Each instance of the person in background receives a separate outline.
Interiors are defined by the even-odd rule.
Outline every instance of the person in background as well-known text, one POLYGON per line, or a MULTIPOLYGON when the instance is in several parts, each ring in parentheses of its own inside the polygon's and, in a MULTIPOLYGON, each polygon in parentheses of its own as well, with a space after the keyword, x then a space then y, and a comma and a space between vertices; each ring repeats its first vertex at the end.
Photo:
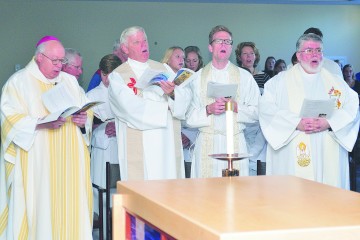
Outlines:
MULTIPOLYGON (((222 176, 222 170, 227 168, 227 162, 219 161, 208 156, 210 154, 227 153, 226 132, 225 105, 226 101, 232 101, 234 105, 234 152, 239 153, 247 153, 248 151, 243 132, 246 124, 258 121, 258 100, 260 95, 258 86, 250 73, 236 66, 229 61, 230 56, 232 52, 232 33, 227 27, 220 25, 213 27, 209 34, 209 43, 208 48, 212 56, 212 61, 203 68, 198 71, 196 77, 191 83, 191 88, 193 91, 193 96, 191 105, 187 115, 186 123, 188 127, 199 128, 200 133, 195 142, 194 155, 192 160, 191 177, 199 178, 214 177, 218 177, 222 176), (237 94, 229 99, 224 97, 207 97, 208 82, 214 82, 224 84, 238 84, 237 94)), ((239 169, 241 176, 249 175, 248 159, 234 163, 234 168, 239 169)))
POLYGON ((62 71, 63 71, 71 75, 75 76, 75 78, 79 81, 80 78, 83 72, 83 62, 81 54, 76 50, 72 48, 65 48, 65 57, 67 60, 67 61, 62 67, 62 71))
POLYGON ((181 47, 177 46, 174 46, 167 49, 161 61, 161 62, 165 64, 165 66, 168 70, 168 71, 173 73, 176 74, 180 69, 184 67, 184 60, 185 56, 184 51, 181 47))
POLYGON ((149 48, 147 36, 144 29, 138 26, 134 26, 128 28, 123 31, 120 37, 120 44, 122 49, 128 56, 128 60, 113 71, 109 76, 109 97, 110 105, 115 117, 118 146, 118 153, 122 181, 135 180, 173 179, 184 177, 184 168, 182 152, 180 119, 184 119, 190 102, 191 94, 191 90, 187 88, 180 88, 172 82, 166 81, 159 81, 157 85, 151 85, 143 89, 136 87, 136 84, 141 78, 148 68, 166 73, 166 67, 161 63, 149 59, 149 48))
MULTIPOLYGON (((98 86, 91 90, 85 95, 92 101, 101 101, 105 103, 98 105, 93 108, 94 113, 93 128, 93 132, 91 142, 91 161, 90 170, 92 183, 93 183, 105 189, 106 187, 106 162, 109 162, 113 164, 118 164, 119 162, 118 158, 115 122, 115 117, 111 110, 108 95, 108 88, 109 84, 108 75, 121 64, 121 60, 114 54, 109 54, 100 59, 99 68, 101 71, 101 77, 102 81, 98 86)), ((99 213, 99 209, 97 209, 98 203, 98 192, 94 190, 94 212, 99 213)), ((104 197, 104 218, 106 218, 106 200, 104 197)), ((113 194, 115 190, 111 189, 113 194)))
POLYGON ((269 78, 270 80, 270 76, 266 73, 261 71, 258 71, 256 68, 260 60, 260 54, 258 50, 253 42, 242 42, 237 45, 236 51, 235 49, 236 58, 238 66, 243 68, 247 68, 253 76, 258 85, 260 89, 261 94, 262 93, 264 85, 269 78))
MULTIPOLYGON (((325 68, 332 73, 339 75, 340 77, 342 76, 342 72, 341 69, 337 63, 336 63, 332 60, 325 57, 323 57, 323 63, 322 63, 324 68, 325 68)), ((317 35, 322 39, 323 39, 323 35, 322 31, 319 28, 311 27, 304 31, 304 34, 312 33, 317 35)))
POLYGON ((267 164, 267 175, 292 175, 315 181, 337 187, 349 189, 349 176, 348 153, 353 147, 358 133, 359 125, 358 111, 359 100, 357 95, 339 75, 331 73, 322 65, 323 59, 323 41, 318 35, 309 33, 300 36, 296 44, 297 58, 300 62, 291 68, 274 77, 266 83, 264 93, 260 99, 259 110, 260 125, 268 143, 266 160, 267 164), (319 109, 319 116, 314 117, 308 115, 302 116, 301 110, 304 99, 319 100, 334 99, 334 105, 332 114, 328 116, 323 116, 322 109, 319 109))
MULTIPOLYGON (((187 127, 185 121, 182 121, 182 126, 181 130, 183 149, 185 168, 185 174, 186 178, 190 178, 191 174, 192 154, 195 146, 195 142, 199 132, 198 128, 193 128, 187 127)), ((200 70, 204 65, 201 54, 200 49, 196 46, 187 46, 184 51, 185 51, 185 66, 190 69, 196 72, 200 70)))
MULTIPOLYGON (((117 57, 118 56, 122 63, 127 61, 127 54, 123 52, 120 46, 120 42, 118 38, 117 40, 115 40, 113 47, 113 55, 114 53, 117 57)), ((101 71, 99 68, 94 74, 91 79, 88 86, 87 91, 87 92, 99 85, 102 80, 101 79, 101 71)))
POLYGON ((274 74, 274 68, 276 60, 275 57, 271 56, 270 56, 265 60, 265 64, 263 72, 264 72, 270 76, 271 78, 274 74))
POLYGON ((334 62, 338 64, 341 70, 342 70, 343 67, 341 61, 339 59, 335 59, 334 62))
MULTIPOLYGON (((357 167, 360 163, 360 141, 359 132, 354 147, 350 153, 349 151, 349 160, 350 180, 350 190, 356 191, 357 189, 357 167)), ((343 67, 342 71, 343 73, 343 77, 345 81, 349 86, 351 88, 360 96, 360 82, 355 79, 355 75, 351 64, 347 64, 343 67)))
POLYGON ((79 85, 74 76, 61 72, 62 66, 66 63, 65 50, 59 39, 53 36, 45 36, 37 43, 34 57, 25 68, 13 74, 5 84, 2 91, 1 100, 1 132, 2 138, 0 160, 0 239, 57 239, 61 236, 67 239, 92 239, 92 189, 90 175, 90 155, 87 147, 90 135, 92 122, 92 111, 81 112, 65 119, 60 117, 54 121, 41 124, 37 122, 49 113, 43 102, 41 97, 43 93, 60 85, 73 96, 73 105, 81 106, 88 102, 83 90, 79 85))
POLYGON ((357 92, 359 93, 360 91, 360 82, 356 81, 355 77, 355 73, 351 64, 347 64, 343 67, 342 72, 342 74, 344 79, 349 86, 357 92))
POLYGON ((296 52, 294 52, 291 58, 291 63, 287 65, 287 69, 289 69, 294 66, 294 65, 298 63, 298 58, 297 60, 296 52))
POLYGON ((274 76, 278 74, 278 73, 286 70, 287 69, 286 62, 282 59, 278 59, 275 64, 274 69, 274 76))
MULTIPOLYGON (((266 167, 266 141, 263 135, 258 120, 257 122, 248 123, 246 128, 244 129, 244 133, 248 147, 249 151, 252 155, 249 159, 250 175, 258 175, 257 166, 257 160, 261 160, 261 167, 264 171, 258 173, 264 176, 266 167)), ((260 54, 258 50, 253 42, 242 42, 237 45, 235 52, 238 66, 248 69, 253 76, 258 85, 261 95, 263 91, 264 85, 270 78, 268 74, 257 70, 256 68, 260 60, 260 54)))
POLYGON ((196 72, 201 69, 204 65, 200 50, 197 46, 188 46, 184 49, 185 53, 185 67, 190 69, 196 72))

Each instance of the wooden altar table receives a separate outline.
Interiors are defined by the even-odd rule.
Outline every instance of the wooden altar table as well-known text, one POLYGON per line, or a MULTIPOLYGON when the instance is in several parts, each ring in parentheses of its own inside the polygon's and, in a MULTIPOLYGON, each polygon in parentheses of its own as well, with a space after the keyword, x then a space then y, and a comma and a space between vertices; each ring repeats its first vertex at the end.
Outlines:
POLYGON ((217 239, 228 240, 323 240, 360 240, 360 193, 348 191, 292 176, 251 176, 249 177, 235 177, 195 179, 141 181, 117 182, 117 193, 113 200, 113 235, 115 240, 125 239, 126 219, 126 212, 154 226, 175 239, 193 240, 213 240, 217 239))

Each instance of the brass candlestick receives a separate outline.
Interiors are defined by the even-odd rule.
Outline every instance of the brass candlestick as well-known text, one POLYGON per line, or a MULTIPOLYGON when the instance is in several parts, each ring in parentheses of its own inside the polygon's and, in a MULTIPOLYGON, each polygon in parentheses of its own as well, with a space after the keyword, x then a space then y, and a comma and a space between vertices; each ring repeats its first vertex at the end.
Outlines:
POLYGON ((228 177, 235 176, 239 176, 239 170, 233 168, 233 161, 241 160, 249 157, 253 155, 245 153, 240 154, 236 153, 235 153, 233 154, 210 154, 209 156, 218 160, 227 161, 228 161, 228 168, 222 170, 222 177, 228 177))

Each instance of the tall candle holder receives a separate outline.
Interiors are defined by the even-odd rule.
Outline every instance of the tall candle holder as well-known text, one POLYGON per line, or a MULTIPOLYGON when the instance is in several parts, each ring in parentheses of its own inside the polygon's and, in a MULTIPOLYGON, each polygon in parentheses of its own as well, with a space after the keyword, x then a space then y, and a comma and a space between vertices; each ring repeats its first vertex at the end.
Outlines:
POLYGON ((240 160, 253 156, 250 154, 244 153, 240 154, 238 153, 234 153, 234 128, 233 130, 234 123, 233 114, 234 106, 232 101, 227 101, 225 105, 226 123, 226 135, 227 153, 223 154, 210 154, 209 156, 218 160, 227 161, 228 161, 228 168, 222 170, 222 176, 224 177, 239 176, 239 170, 233 168, 233 161, 240 160))

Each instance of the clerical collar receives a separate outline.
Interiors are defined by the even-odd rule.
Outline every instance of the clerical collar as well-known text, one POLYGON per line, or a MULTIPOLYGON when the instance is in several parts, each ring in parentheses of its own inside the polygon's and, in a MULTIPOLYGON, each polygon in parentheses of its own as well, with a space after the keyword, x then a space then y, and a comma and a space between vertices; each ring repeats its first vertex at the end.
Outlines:
POLYGON ((61 81, 60 75, 63 73, 59 72, 61 73, 56 77, 57 78, 51 79, 46 78, 40 70, 37 63, 36 62, 34 57, 25 68, 29 70, 33 76, 34 75, 38 80, 47 84, 51 84, 55 85, 61 81))
POLYGON ((320 75, 320 71, 316 73, 310 74, 306 72, 305 71, 301 65, 299 63, 297 66, 300 70, 300 72, 303 80, 304 79, 306 81, 312 81, 317 80, 319 75, 320 75))
POLYGON ((226 70, 230 64, 230 61, 228 61, 225 67, 221 69, 216 68, 213 64, 211 61, 211 66, 213 70, 219 71, 226 70))
POLYGON ((129 66, 133 66, 139 68, 147 68, 148 66, 148 62, 141 62, 134 60, 130 58, 128 58, 128 63, 131 65, 129 66))

